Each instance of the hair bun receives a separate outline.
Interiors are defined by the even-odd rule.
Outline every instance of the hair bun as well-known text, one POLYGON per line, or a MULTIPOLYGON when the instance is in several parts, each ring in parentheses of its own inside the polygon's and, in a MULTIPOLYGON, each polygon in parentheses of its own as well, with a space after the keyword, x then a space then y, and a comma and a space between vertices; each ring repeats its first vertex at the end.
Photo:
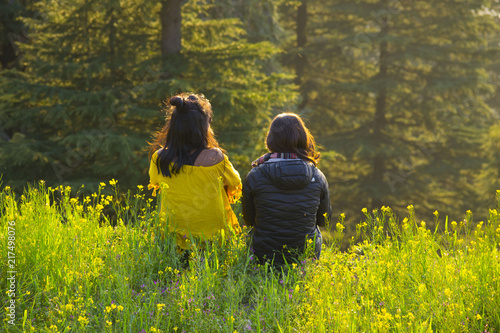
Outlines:
POLYGON ((175 96, 171 98, 170 97, 169 103, 173 106, 175 106, 180 112, 180 109, 182 109, 184 105, 184 99, 180 96, 175 96))

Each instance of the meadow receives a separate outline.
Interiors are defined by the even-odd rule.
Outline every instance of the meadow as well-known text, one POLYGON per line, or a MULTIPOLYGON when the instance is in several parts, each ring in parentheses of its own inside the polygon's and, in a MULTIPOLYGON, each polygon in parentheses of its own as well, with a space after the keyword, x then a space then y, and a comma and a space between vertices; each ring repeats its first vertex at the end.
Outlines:
MULTIPOLYGON (((397 217, 388 206, 374 211, 363 210, 365 217, 357 226, 358 235, 347 251, 340 251, 345 215, 335 216, 331 234, 324 246, 319 260, 305 258, 280 269, 258 264, 249 249, 248 229, 239 234, 220 234, 219 238, 207 243, 194 240, 188 263, 178 254, 173 236, 162 236, 159 229, 156 202, 141 185, 125 194, 119 192, 116 181, 102 184, 97 192, 87 196, 73 197, 71 187, 49 188, 42 182, 30 187, 21 195, 16 195, 7 187, 0 191, 0 239, 2 331, 15 332, 240 332, 500 332, 500 239, 499 208, 491 207, 487 221, 474 221, 472 212, 466 211, 462 221, 449 221, 436 212, 430 217, 439 227, 430 231, 410 205, 406 216, 397 217)), ((496 198, 500 203, 500 190, 496 198)))

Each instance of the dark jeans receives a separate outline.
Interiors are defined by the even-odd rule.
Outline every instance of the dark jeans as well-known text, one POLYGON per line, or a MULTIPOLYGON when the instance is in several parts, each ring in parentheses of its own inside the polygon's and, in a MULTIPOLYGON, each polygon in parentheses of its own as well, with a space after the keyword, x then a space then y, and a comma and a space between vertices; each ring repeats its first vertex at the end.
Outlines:
MULTIPOLYGON (((275 249, 271 259, 268 254, 262 253, 254 249, 252 243, 251 248, 251 252, 254 254, 261 264, 263 264, 267 261, 272 262, 276 266, 280 266, 286 263, 298 262, 300 256, 303 254, 305 249, 300 249, 298 248, 287 251, 283 251, 283 249, 275 249)), ((319 259, 321 254, 322 244, 322 234, 317 225, 314 237, 314 258, 319 259)), ((248 233, 251 238, 253 235, 253 229, 248 233)))

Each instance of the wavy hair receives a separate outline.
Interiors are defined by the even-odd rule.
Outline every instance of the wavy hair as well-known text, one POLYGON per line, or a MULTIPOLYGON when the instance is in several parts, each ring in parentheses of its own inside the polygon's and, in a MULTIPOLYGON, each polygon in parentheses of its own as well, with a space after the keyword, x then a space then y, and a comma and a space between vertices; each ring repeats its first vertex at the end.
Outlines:
POLYGON ((150 147, 150 158, 158 149, 157 169, 165 176, 170 177, 179 173, 183 165, 195 163, 190 158, 190 151, 200 148, 218 148, 225 152, 220 147, 216 139, 213 131, 210 125, 213 113, 210 102, 202 95, 195 94, 181 93, 170 98, 168 102, 164 102, 166 114, 166 123, 162 130, 156 133, 155 138, 150 147))

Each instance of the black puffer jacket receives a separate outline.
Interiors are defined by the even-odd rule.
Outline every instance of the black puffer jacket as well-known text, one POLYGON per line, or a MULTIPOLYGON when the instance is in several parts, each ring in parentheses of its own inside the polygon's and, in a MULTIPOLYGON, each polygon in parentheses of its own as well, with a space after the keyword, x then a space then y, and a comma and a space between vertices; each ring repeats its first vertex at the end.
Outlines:
POLYGON ((316 239, 316 257, 319 257, 321 246, 321 234, 317 226, 325 226, 324 213, 331 217, 331 210, 327 180, 321 171, 311 163, 298 159, 271 159, 248 172, 243 184, 243 194, 242 203, 244 219, 247 225, 253 226, 252 247, 255 254, 261 261, 265 258, 272 260, 277 264, 283 264, 283 254, 287 259, 294 256, 287 251, 283 251, 285 245, 287 249, 297 249, 299 253, 303 251, 306 239, 316 239))

